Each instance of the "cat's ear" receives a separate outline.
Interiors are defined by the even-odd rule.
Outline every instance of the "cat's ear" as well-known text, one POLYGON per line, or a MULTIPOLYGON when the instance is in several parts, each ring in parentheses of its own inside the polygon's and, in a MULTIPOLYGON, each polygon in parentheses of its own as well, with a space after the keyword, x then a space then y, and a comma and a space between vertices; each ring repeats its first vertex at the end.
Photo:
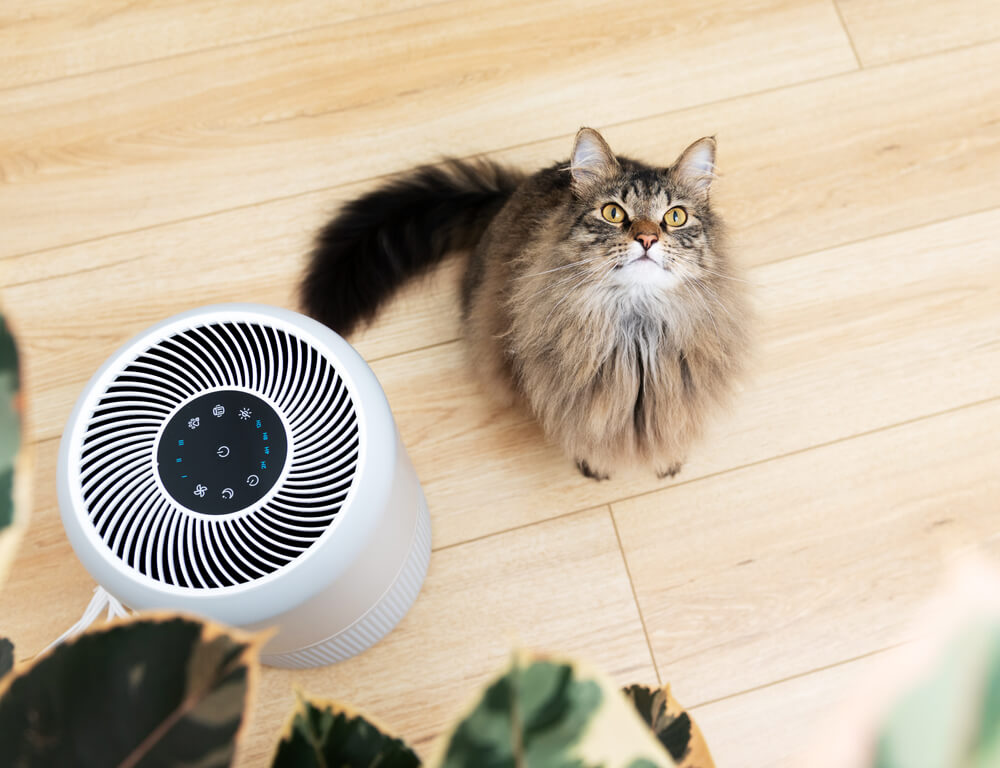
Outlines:
POLYGON ((620 167, 614 154, 604 139, 596 130, 584 127, 579 130, 576 136, 570 166, 574 187, 580 190, 585 190, 618 172, 620 167))
POLYGON ((715 167, 716 141, 711 136, 697 140, 684 151, 671 168, 671 173, 676 181, 700 196, 707 197, 711 184, 715 178, 715 167))

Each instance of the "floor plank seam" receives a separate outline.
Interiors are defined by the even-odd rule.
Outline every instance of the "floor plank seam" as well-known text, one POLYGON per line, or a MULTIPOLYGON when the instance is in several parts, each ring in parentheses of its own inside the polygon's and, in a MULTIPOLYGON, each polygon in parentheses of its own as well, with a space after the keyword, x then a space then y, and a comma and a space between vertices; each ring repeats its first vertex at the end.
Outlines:
MULTIPOLYGON (((0 261, 26 257, 60 249, 74 247, 117 237, 223 214, 293 199, 316 193, 326 192, 389 178, 407 169, 403 168, 372 176, 355 179, 334 185, 323 186, 234 206, 169 220, 127 230, 120 230, 76 241, 67 242, 32 250, 0 255, 0 261)), ((999 37, 970 44, 921 54, 910 57, 877 64, 860 69, 851 69, 819 77, 758 90, 691 105, 683 108, 633 118, 600 126, 601 130, 621 127, 634 123, 680 114, 697 109, 714 106, 739 99, 756 97, 790 88, 812 85, 837 78, 854 76, 888 67, 897 66, 937 56, 945 56, 961 51, 990 46, 1000 42, 999 37)), ((568 133, 463 155, 459 159, 467 160, 482 157, 489 157, 522 148, 570 137, 568 133)))
POLYGON ((539 520, 535 520, 524 524, 486 533, 478 536, 432 548, 432 552, 440 552, 491 538, 534 527, 559 520, 596 511, 605 508, 608 504, 592 506, 576 509, 539 520))
POLYGON ((851 49, 860 71, 866 68, 863 63, 850 32, 848 25, 839 6, 839 0, 831 0, 835 11, 848 43, 851 49))
MULTIPOLYGON (((758 269, 812 256, 825 251, 854 246, 869 241, 898 235, 1000 210, 1000 206, 991 206, 952 216, 903 227, 861 238, 760 262, 746 268, 749 274, 758 269)), ((196 220, 222 214, 218 213, 210 213, 200 216, 118 233, 72 244, 53 247, 11 256, 0 256, 0 262, 9 259, 30 257, 48 252, 113 238, 196 220)), ((121 260, 107 264, 16 283, 0 283, 0 291, 17 288, 58 279, 110 269, 145 258, 141 256, 121 260)), ((434 343, 365 359, 369 363, 381 362, 409 354, 430 350, 460 341, 463 337, 459 335, 434 343)), ((273 200, 266 203, 254 203, 232 209, 232 211, 268 204, 273 200)), ((277 198, 278 201, 291 198, 277 198)))
POLYGON ((0 87, 0 94, 22 88, 40 87, 67 80, 110 73, 136 67, 168 61, 180 58, 235 48, 240 46, 273 41, 308 32, 331 29, 348 24, 389 17, 409 12, 420 11, 433 7, 452 3, 457 0, 429 0, 426 3, 411 7, 346 18, 339 21, 317 24, 277 33, 248 38, 218 45, 213 45, 141 60, 114 65, 107 67, 0 87))
POLYGON ((642 610, 624 546, 621 537, 617 522, 615 518, 613 509, 609 503, 607 508, 615 533, 617 543, 629 583, 636 610, 638 615, 657 680, 658 687, 663 688, 662 677, 656 659, 647 625, 642 610))
POLYGON ((819 667, 803 672, 787 676, 770 682, 694 704, 687 708, 692 710, 705 707, 752 693, 772 688, 785 683, 804 678, 826 671, 834 669, 886 653, 906 645, 911 641, 902 641, 863 654, 819 667))
MULTIPOLYGON (((405 167, 369 177, 357 178, 333 185, 322 186, 226 208, 216 209, 198 214, 98 236, 19 253, 0 255, 0 261, 34 255, 62 248, 67 248, 180 223, 284 201, 322 192, 331 192, 352 186, 371 183, 396 176, 410 167, 405 167)), ((780 85, 699 103, 673 110, 635 117, 620 121, 597 126, 602 131, 625 126, 633 123, 656 119, 722 104, 738 99, 755 97, 777 92, 785 89, 815 84, 839 77, 855 75, 860 70, 850 69, 814 78, 780 85)), ((557 134, 533 140, 480 151, 459 156, 460 161, 480 158, 491 158, 515 150, 565 139, 567 146, 573 134, 557 134)))
MULTIPOLYGON (((1000 395, 960 405, 847 436, 801 448, 681 481, 673 482, 666 486, 612 500, 600 505, 583 507, 541 519, 438 546, 432 548, 432 552, 440 552, 529 528, 607 508, 612 510, 615 505, 666 491, 673 488, 714 479, 735 472, 741 471, 853 440, 873 435, 992 403, 1000 400, 1000 395)), ((61 440, 60 435, 28 441, 29 446, 33 450, 46 443, 61 440)))

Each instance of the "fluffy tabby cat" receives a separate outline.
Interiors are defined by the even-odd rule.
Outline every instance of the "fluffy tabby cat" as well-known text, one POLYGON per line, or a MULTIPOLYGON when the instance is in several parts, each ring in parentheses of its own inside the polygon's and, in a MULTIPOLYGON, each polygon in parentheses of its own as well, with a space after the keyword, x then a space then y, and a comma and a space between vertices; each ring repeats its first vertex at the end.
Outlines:
POLYGON ((583 127, 577 135, 571 159, 528 176, 489 162, 449 161, 442 165, 420 167, 346 205, 322 232, 301 289, 307 312, 342 334, 369 319, 400 284, 441 260, 449 250, 471 249, 462 291, 464 326, 475 368, 503 399, 523 398, 551 440, 558 442, 586 476, 601 479, 621 466, 642 461, 663 476, 675 475, 712 407, 725 397, 745 358, 747 314, 743 291, 726 254, 721 224, 710 203, 716 142, 708 137, 695 142, 667 169, 616 156, 597 131, 583 127))

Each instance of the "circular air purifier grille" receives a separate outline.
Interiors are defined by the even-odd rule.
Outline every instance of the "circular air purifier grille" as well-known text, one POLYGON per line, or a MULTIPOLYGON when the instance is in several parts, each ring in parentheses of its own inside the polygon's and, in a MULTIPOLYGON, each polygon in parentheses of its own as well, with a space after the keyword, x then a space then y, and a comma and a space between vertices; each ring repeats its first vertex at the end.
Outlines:
POLYGON ((61 517, 76 554, 103 588, 130 608, 183 610, 246 628, 280 627, 264 649, 265 662, 281 666, 305 666, 345 659, 375 642, 402 618, 420 589, 430 556, 430 521, 420 486, 400 438, 385 396, 370 368, 350 345, 326 327, 297 313, 260 305, 232 304, 201 308, 172 317, 132 339, 110 357, 84 388, 62 437, 58 474, 61 517))
POLYGON ((221 587, 245 583, 276 571, 303 553, 331 525, 351 487, 359 454, 357 415, 346 386, 329 361, 300 338, 261 323, 228 322, 198 325, 156 341, 114 375, 95 406, 83 436, 80 458, 80 482, 87 511, 99 535, 119 559, 143 574, 163 583, 192 588, 221 587))

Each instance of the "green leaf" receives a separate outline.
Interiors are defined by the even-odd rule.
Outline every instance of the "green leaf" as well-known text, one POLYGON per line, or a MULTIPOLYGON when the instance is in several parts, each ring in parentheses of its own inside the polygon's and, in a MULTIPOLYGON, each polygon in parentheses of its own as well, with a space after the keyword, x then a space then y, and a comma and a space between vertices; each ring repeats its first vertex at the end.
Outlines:
POLYGON ((623 698, 616 687, 604 678, 568 662, 518 656, 507 671, 487 687, 469 714, 456 724, 446 738, 440 758, 435 764, 444 768, 521 768, 533 766, 548 768, 583 768, 591 766, 620 766, 669 767, 675 764, 623 698))
POLYGON ((14 647, 10 640, 4 638, 0 638, 0 680, 12 669, 14 660, 14 647))
POLYGON ((916 765, 926 768, 985 768, 1000 764, 1000 621, 980 621, 961 633, 936 662, 933 668, 901 697, 893 707, 879 736, 874 768, 905 768, 916 765))
POLYGON ((0 586, 2 586, 13 560, 15 548, 22 532, 27 511, 29 484, 26 476, 28 468, 21 437, 21 407, 19 366, 16 346, 2 315, 0 315, 0 586))
POLYGON ((364 716, 333 702, 311 700, 300 696, 281 738, 272 764, 273 768, 405 768, 418 768, 420 761, 414 752, 402 741, 389 735, 380 727, 364 716))
POLYGON ((15 460, 19 451, 21 439, 20 397, 20 384, 17 349, 13 338, 9 331, 4 318, 0 314, 0 530, 12 525, 14 517, 13 478, 15 460))
POLYGON ((639 715, 681 768, 714 768, 714 763, 700 730, 687 713, 672 696, 668 686, 658 690, 638 685, 632 685, 622 690, 627 699, 632 703, 639 715))
POLYGON ((230 765, 249 690, 253 663, 258 650, 256 641, 216 626, 179 617, 134 619, 79 636, 42 656, 28 669, 6 677, 0 687, 0 738, 6 758, 18 766, 86 765, 127 767, 156 765, 204 768, 230 765))

